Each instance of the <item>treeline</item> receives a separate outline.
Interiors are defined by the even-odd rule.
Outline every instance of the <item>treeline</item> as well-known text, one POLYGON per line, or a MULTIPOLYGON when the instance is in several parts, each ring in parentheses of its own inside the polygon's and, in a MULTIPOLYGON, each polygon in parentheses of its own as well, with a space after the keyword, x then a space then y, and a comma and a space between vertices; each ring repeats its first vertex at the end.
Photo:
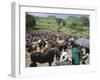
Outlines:
POLYGON ((64 27, 62 26, 73 28, 73 29, 79 27, 77 28, 81 27, 79 28, 85 27, 89 27, 89 17, 84 16, 84 15, 80 17, 74 16, 70 16, 66 18, 62 19, 64 18, 58 18, 55 16, 41 17, 31 15, 27 13, 26 14, 26 29, 30 28, 35 29, 33 28, 40 27, 40 28, 43 27, 41 28, 46 27, 44 28, 48 27, 47 28, 51 26, 55 27, 54 26, 56 27, 59 26, 58 28, 60 29, 60 27, 64 27))

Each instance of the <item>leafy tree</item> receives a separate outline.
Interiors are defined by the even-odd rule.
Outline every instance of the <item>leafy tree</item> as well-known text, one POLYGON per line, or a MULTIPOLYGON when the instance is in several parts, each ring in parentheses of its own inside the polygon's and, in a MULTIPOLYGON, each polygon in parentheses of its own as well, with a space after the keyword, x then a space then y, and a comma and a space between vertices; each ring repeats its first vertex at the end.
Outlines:
POLYGON ((26 13, 26 29, 31 28, 35 28, 36 24, 36 22, 35 17, 31 15, 26 13))
POLYGON ((81 27, 82 26, 89 26, 89 19, 87 17, 83 16, 82 15, 79 19, 81 27))
POLYGON ((66 20, 67 25, 71 27, 74 27, 79 25, 79 18, 74 16, 69 16, 66 20))

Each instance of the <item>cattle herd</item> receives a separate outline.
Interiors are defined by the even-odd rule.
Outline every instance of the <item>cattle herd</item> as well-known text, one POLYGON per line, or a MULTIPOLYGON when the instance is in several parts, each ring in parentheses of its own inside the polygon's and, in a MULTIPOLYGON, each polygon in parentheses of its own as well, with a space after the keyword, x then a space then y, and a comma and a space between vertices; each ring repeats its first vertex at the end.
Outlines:
MULTIPOLYGON (((74 63, 72 51, 73 46, 75 43, 75 41, 81 37, 83 36, 72 36, 62 32, 46 31, 27 31, 26 34, 26 52, 30 55, 29 57, 31 61, 30 65, 28 66, 32 67, 36 67, 37 65, 37 63, 43 64, 44 63, 48 63, 49 66, 52 66, 52 62, 53 62, 55 58, 56 60, 54 65, 56 66, 63 65, 74 65, 74 63), (67 56, 63 57, 61 56, 65 55, 67 56), (62 58, 62 60, 60 59, 62 58), (64 58, 66 59, 63 59, 64 58)), ((89 49, 83 46, 77 45, 79 56, 80 63, 78 64, 89 64, 89 49)), ((27 54, 26 55, 27 57, 27 54)))

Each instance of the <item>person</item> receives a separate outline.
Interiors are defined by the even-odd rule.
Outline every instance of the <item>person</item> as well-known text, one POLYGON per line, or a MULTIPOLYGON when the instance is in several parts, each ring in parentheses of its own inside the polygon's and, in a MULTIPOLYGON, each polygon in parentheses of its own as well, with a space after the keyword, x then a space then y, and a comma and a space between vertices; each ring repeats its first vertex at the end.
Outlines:
POLYGON ((60 57, 60 65, 68 65, 69 63, 69 61, 68 61, 70 57, 68 53, 66 51, 62 51, 62 53, 60 57))
POLYGON ((82 47, 81 50, 81 55, 80 60, 80 64, 89 64, 89 52, 88 50, 87 52, 85 47, 82 47))
POLYGON ((72 54, 72 50, 73 49, 69 48, 68 47, 67 52, 69 54, 68 61, 69 59, 69 64, 72 64, 72 60, 73 56, 72 54))
POLYGON ((81 64, 80 63, 79 54, 78 46, 74 43, 72 47, 73 47, 72 50, 73 60, 72 64, 77 65, 81 64))

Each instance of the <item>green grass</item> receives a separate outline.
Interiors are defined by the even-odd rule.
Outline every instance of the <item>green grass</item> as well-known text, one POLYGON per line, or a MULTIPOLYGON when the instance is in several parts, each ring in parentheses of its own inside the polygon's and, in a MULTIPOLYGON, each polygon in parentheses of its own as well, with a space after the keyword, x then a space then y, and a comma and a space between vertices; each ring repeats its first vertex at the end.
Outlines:
POLYGON ((72 26, 74 27, 70 26, 66 25, 67 26, 58 26, 57 23, 52 21, 52 22, 45 20, 47 21, 43 20, 44 21, 37 21, 37 27, 41 30, 47 30, 56 31, 60 31, 66 33, 67 34, 80 36, 79 35, 86 37, 89 37, 89 27, 77 26, 72 26))

